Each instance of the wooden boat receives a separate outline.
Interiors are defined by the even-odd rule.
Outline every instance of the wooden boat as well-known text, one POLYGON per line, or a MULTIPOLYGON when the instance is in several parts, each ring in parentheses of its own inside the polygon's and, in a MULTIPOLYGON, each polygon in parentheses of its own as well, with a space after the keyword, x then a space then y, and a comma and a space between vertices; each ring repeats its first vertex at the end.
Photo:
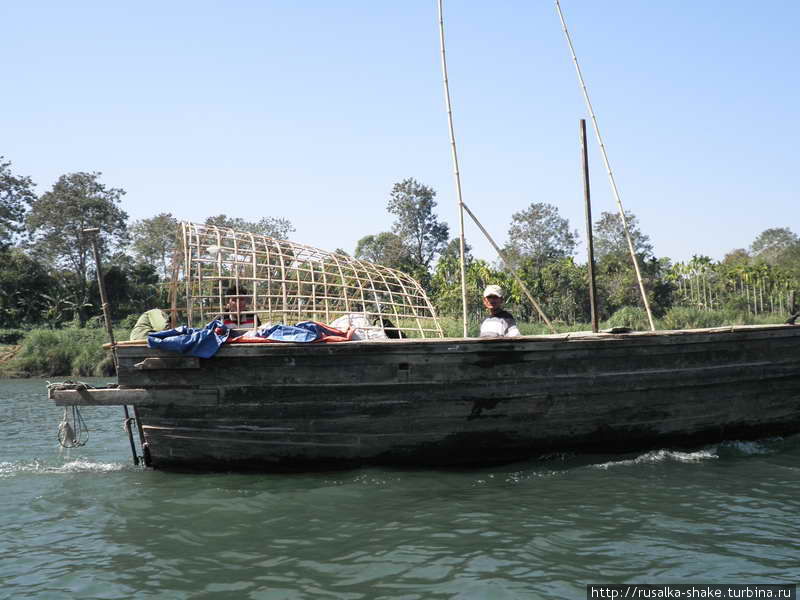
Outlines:
POLYGON ((224 308, 223 283, 232 281, 252 295, 252 310, 264 321, 310 318, 326 321, 356 311, 376 316, 376 329, 403 330, 409 337, 402 339, 371 339, 330 344, 275 343, 227 344, 208 360, 150 348, 143 342, 120 343, 116 348, 119 364, 117 389, 50 389, 55 405, 116 404, 134 406, 147 464, 159 469, 279 470, 340 468, 371 464, 458 466, 489 464, 568 450, 618 451, 674 444, 690 444, 800 432, 800 327, 789 325, 730 327, 683 331, 566 334, 492 339, 443 339, 433 308, 419 285, 403 273, 284 241, 198 225, 184 224, 171 310, 190 324, 202 324, 224 308), (178 306, 178 289, 183 291, 186 306, 178 306))

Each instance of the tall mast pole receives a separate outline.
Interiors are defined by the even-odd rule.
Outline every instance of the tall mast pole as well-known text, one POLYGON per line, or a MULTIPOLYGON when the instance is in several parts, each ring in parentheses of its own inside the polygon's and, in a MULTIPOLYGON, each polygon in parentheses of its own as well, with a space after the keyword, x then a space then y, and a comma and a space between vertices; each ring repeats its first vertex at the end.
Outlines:
POLYGON ((580 119, 580 130, 582 162, 582 169, 584 189, 585 211, 587 239, 588 261, 589 289, 591 314, 592 332, 597 333, 599 329, 597 310, 597 304, 593 240, 589 174, 588 163, 588 151, 586 133, 586 123, 585 119, 580 119))
POLYGON ((464 209, 460 176, 455 137, 448 79, 446 60, 443 15, 443 0, 438 0, 438 8, 440 39, 441 59, 445 97, 452 157, 454 168, 454 173, 459 214, 460 234, 459 240, 462 301, 463 336, 467 338, 467 307, 465 261, 464 209))
POLYGON ((555 0, 555 5, 577 74, 578 79, 600 148, 604 163, 609 179, 612 191, 618 206, 620 216, 635 271, 643 302, 648 318, 651 330, 656 330, 643 282, 638 261, 630 234, 623 206, 609 161, 596 118, 575 52, 560 5, 559 0, 555 0))

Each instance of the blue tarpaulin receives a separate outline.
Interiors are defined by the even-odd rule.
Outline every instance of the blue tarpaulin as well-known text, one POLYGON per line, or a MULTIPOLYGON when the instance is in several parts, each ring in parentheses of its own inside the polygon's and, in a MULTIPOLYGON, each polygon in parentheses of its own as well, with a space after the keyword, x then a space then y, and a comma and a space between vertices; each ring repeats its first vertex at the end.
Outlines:
POLYGON ((291 342, 312 342, 327 335, 341 335, 342 332, 328 328, 319 323, 311 321, 305 321, 293 326, 280 324, 272 327, 263 331, 259 331, 256 336, 276 341, 291 342))
POLYGON ((215 320, 201 329, 196 329, 183 326, 173 329, 161 331, 148 335, 147 340, 149 348, 156 348, 202 358, 209 358, 215 355, 221 346, 228 338, 230 331, 220 320, 215 320))

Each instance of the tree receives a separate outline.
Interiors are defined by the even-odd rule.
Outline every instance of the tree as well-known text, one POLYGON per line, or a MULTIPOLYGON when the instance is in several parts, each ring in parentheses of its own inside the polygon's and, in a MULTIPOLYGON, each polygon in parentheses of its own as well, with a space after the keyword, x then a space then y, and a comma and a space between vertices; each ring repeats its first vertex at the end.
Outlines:
MULTIPOLYGON (((450 240, 440 255, 440 261, 448 258, 452 258, 457 261, 460 261, 460 239, 457 237, 450 240)), ((469 264, 473 259, 471 252, 472 248, 465 240, 465 246, 464 250, 465 258, 465 264, 469 264)))
POLYGON ((56 282, 47 272, 46 268, 16 247, 0 251, 0 327, 18 327, 23 324, 37 324, 46 305, 43 297, 56 287, 56 282))
POLYGON ((288 235, 296 230, 289 220, 279 218, 265 217, 256 222, 247 221, 241 218, 233 217, 229 217, 223 213, 206 219, 205 224, 222 228, 229 228, 236 231, 252 233, 278 239, 287 239, 288 235))
MULTIPOLYGON (((618 253, 608 253, 597 263, 598 301, 601 319, 607 318, 620 309, 627 306, 637 306, 641 304, 641 292, 629 257, 618 253)), ((653 257, 642 261, 640 268, 652 313, 657 317, 663 314, 672 305, 674 287, 667 277, 671 266, 668 258, 657 259, 653 257)))
POLYGON ((783 254, 800 243, 800 239, 788 228, 770 228, 759 234, 752 244, 750 249, 754 257, 761 259, 771 264, 778 264, 781 260, 783 254))
POLYGON ((743 248, 738 248, 730 251, 723 257, 722 263, 733 266, 743 264, 747 264, 750 262, 751 258, 748 252, 743 248))
MULTIPOLYGON (((630 253, 621 219, 618 213, 602 212, 599 220, 594 223, 594 253, 598 260, 610 254, 621 255, 630 253)), ((645 260, 651 257, 653 253, 653 248, 648 236, 639 230, 636 216, 627 212, 626 217, 629 231, 636 255, 645 260)))
POLYGON ((32 203, 35 198, 33 190, 34 185, 29 177, 14 175, 11 170, 11 162, 4 162, 4 157, 0 155, 0 248, 9 245, 14 235, 23 231, 24 227, 25 205, 32 203))
POLYGON ((415 266, 429 272, 433 258, 444 250, 449 236, 448 225, 440 222, 433 211, 437 204, 434 198, 436 194, 433 189, 421 184, 411 177, 393 186, 387 206, 387 210, 396 217, 392 230, 402 241, 409 251, 410 257, 415 266))
MULTIPOLYGON (((457 249, 456 253, 450 252, 443 253, 435 268, 431 281, 431 296, 440 315, 446 315, 460 318, 462 314, 462 296, 460 262, 457 249)), ((479 259, 474 259, 468 256, 466 261, 465 268, 467 295, 467 312, 471 319, 479 319, 484 311, 481 292, 489 283, 495 283, 504 286, 507 282, 506 274, 495 272, 487 262, 479 259)))
MULTIPOLYGON (((108 301, 110 306, 112 319, 119 319, 131 314, 138 314, 155 307, 164 306, 168 300, 166 296, 167 286, 158 286, 159 278, 156 266, 149 263, 135 262, 127 255, 118 252, 104 267, 104 278, 108 301)), ((97 307, 101 306, 98 284, 95 278, 89 285, 89 296, 91 304, 97 307)), ((98 310, 94 314, 103 314, 98 310)))
POLYGON ((376 235, 369 235, 358 240, 354 254, 355 259, 365 260, 388 267, 405 270, 410 266, 411 258, 410 253, 400 237, 390 232, 384 232, 376 235))
POLYGON ((132 237, 132 247, 138 258, 142 261, 156 265, 162 278, 169 278, 169 263, 177 244, 177 233, 178 221, 169 213, 160 213, 153 218, 138 220, 131 225, 130 230, 132 237))
MULTIPOLYGON (((538 264, 533 257, 525 257, 518 266, 517 274, 523 281, 534 297, 538 299, 542 309, 549 319, 572 323, 580 320, 589 321, 590 315, 587 269, 586 265, 577 265, 571 257, 565 257, 558 260, 551 260, 543 265, 538 264)), ((515 314, 526 320, 537 318, 537 312, 522 291, 518 283, 514 282, 511 286, 510 301, 516 297, 515 314)))
POLYGON ((81 324, 85 323, 86 315, 84 306, 88 299, 88 280, 91 246, 91 238, 83 230, 87 228, 98 228, 97 241, 101 256, 126 242, 126 226, 127 214, 118 206, 125 191, 118 188, 108 188, 97 180, 102 173, 77 172, 61 176, 51 190, 32 202, 25 222, 33 244, 32 248, 35 255, 54 267, 68 268, 75 276, 73 293, 81 324))
POLYGON ((552 261, 557 261, 574 255, 578 237, 577 230, 571 232, 568 219, 561 217, 557 207, 546 203, 532 203, 526 210, 514 213, 508 233, 509 241, 505 250, 506 259, 517 263, 520 258, 531 258, 539 268, 552 261))

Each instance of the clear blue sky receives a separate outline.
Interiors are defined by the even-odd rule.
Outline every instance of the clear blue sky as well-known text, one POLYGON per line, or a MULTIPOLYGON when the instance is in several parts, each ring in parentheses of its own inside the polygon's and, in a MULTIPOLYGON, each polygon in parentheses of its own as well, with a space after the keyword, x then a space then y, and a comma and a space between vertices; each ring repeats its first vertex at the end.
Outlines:
MULTIPOLYGON (((179 219, 197 221, 218 213, 255 220, 263 216, 285 217, 296 226, 293 240, 323 248, 353 250, 358 238, 389 229, 393 218, 384 209, 393 183, 412 176, 438 191, 438 214, 456 232, 457 214, 441 81, 436 0, 284 2, 2 2, 0 8, 3 91, 0 95, 0 154, 12 161, 15 173, 32 176, 41 194, 64 172, 101 171, 105 185, 125 188, 124 208, 134 220, 169 211, 179 219)), ((800 54, 800 3, 795 1, 687 0, 561 1, 598 117, 626 209, 636 215, 659 255, 683 260, 698 252, 720 260, 729 249, 747 246, 766 227, 790 227, 797 233, 798 61, 800 54)), ((449 1, 445 5, 448 61, 465 200, 499 242, 505 239, 512 214, 535 202, 552 202, 583 236, 584 223, 579 165, 578 120, 587 115, 552 1, 449 1)), ((615 209, 595 141, 590 144, 595 215, 615 209)), ((477 255, 494 261, 493 251, 469 223, 466 234, 477 255)))

